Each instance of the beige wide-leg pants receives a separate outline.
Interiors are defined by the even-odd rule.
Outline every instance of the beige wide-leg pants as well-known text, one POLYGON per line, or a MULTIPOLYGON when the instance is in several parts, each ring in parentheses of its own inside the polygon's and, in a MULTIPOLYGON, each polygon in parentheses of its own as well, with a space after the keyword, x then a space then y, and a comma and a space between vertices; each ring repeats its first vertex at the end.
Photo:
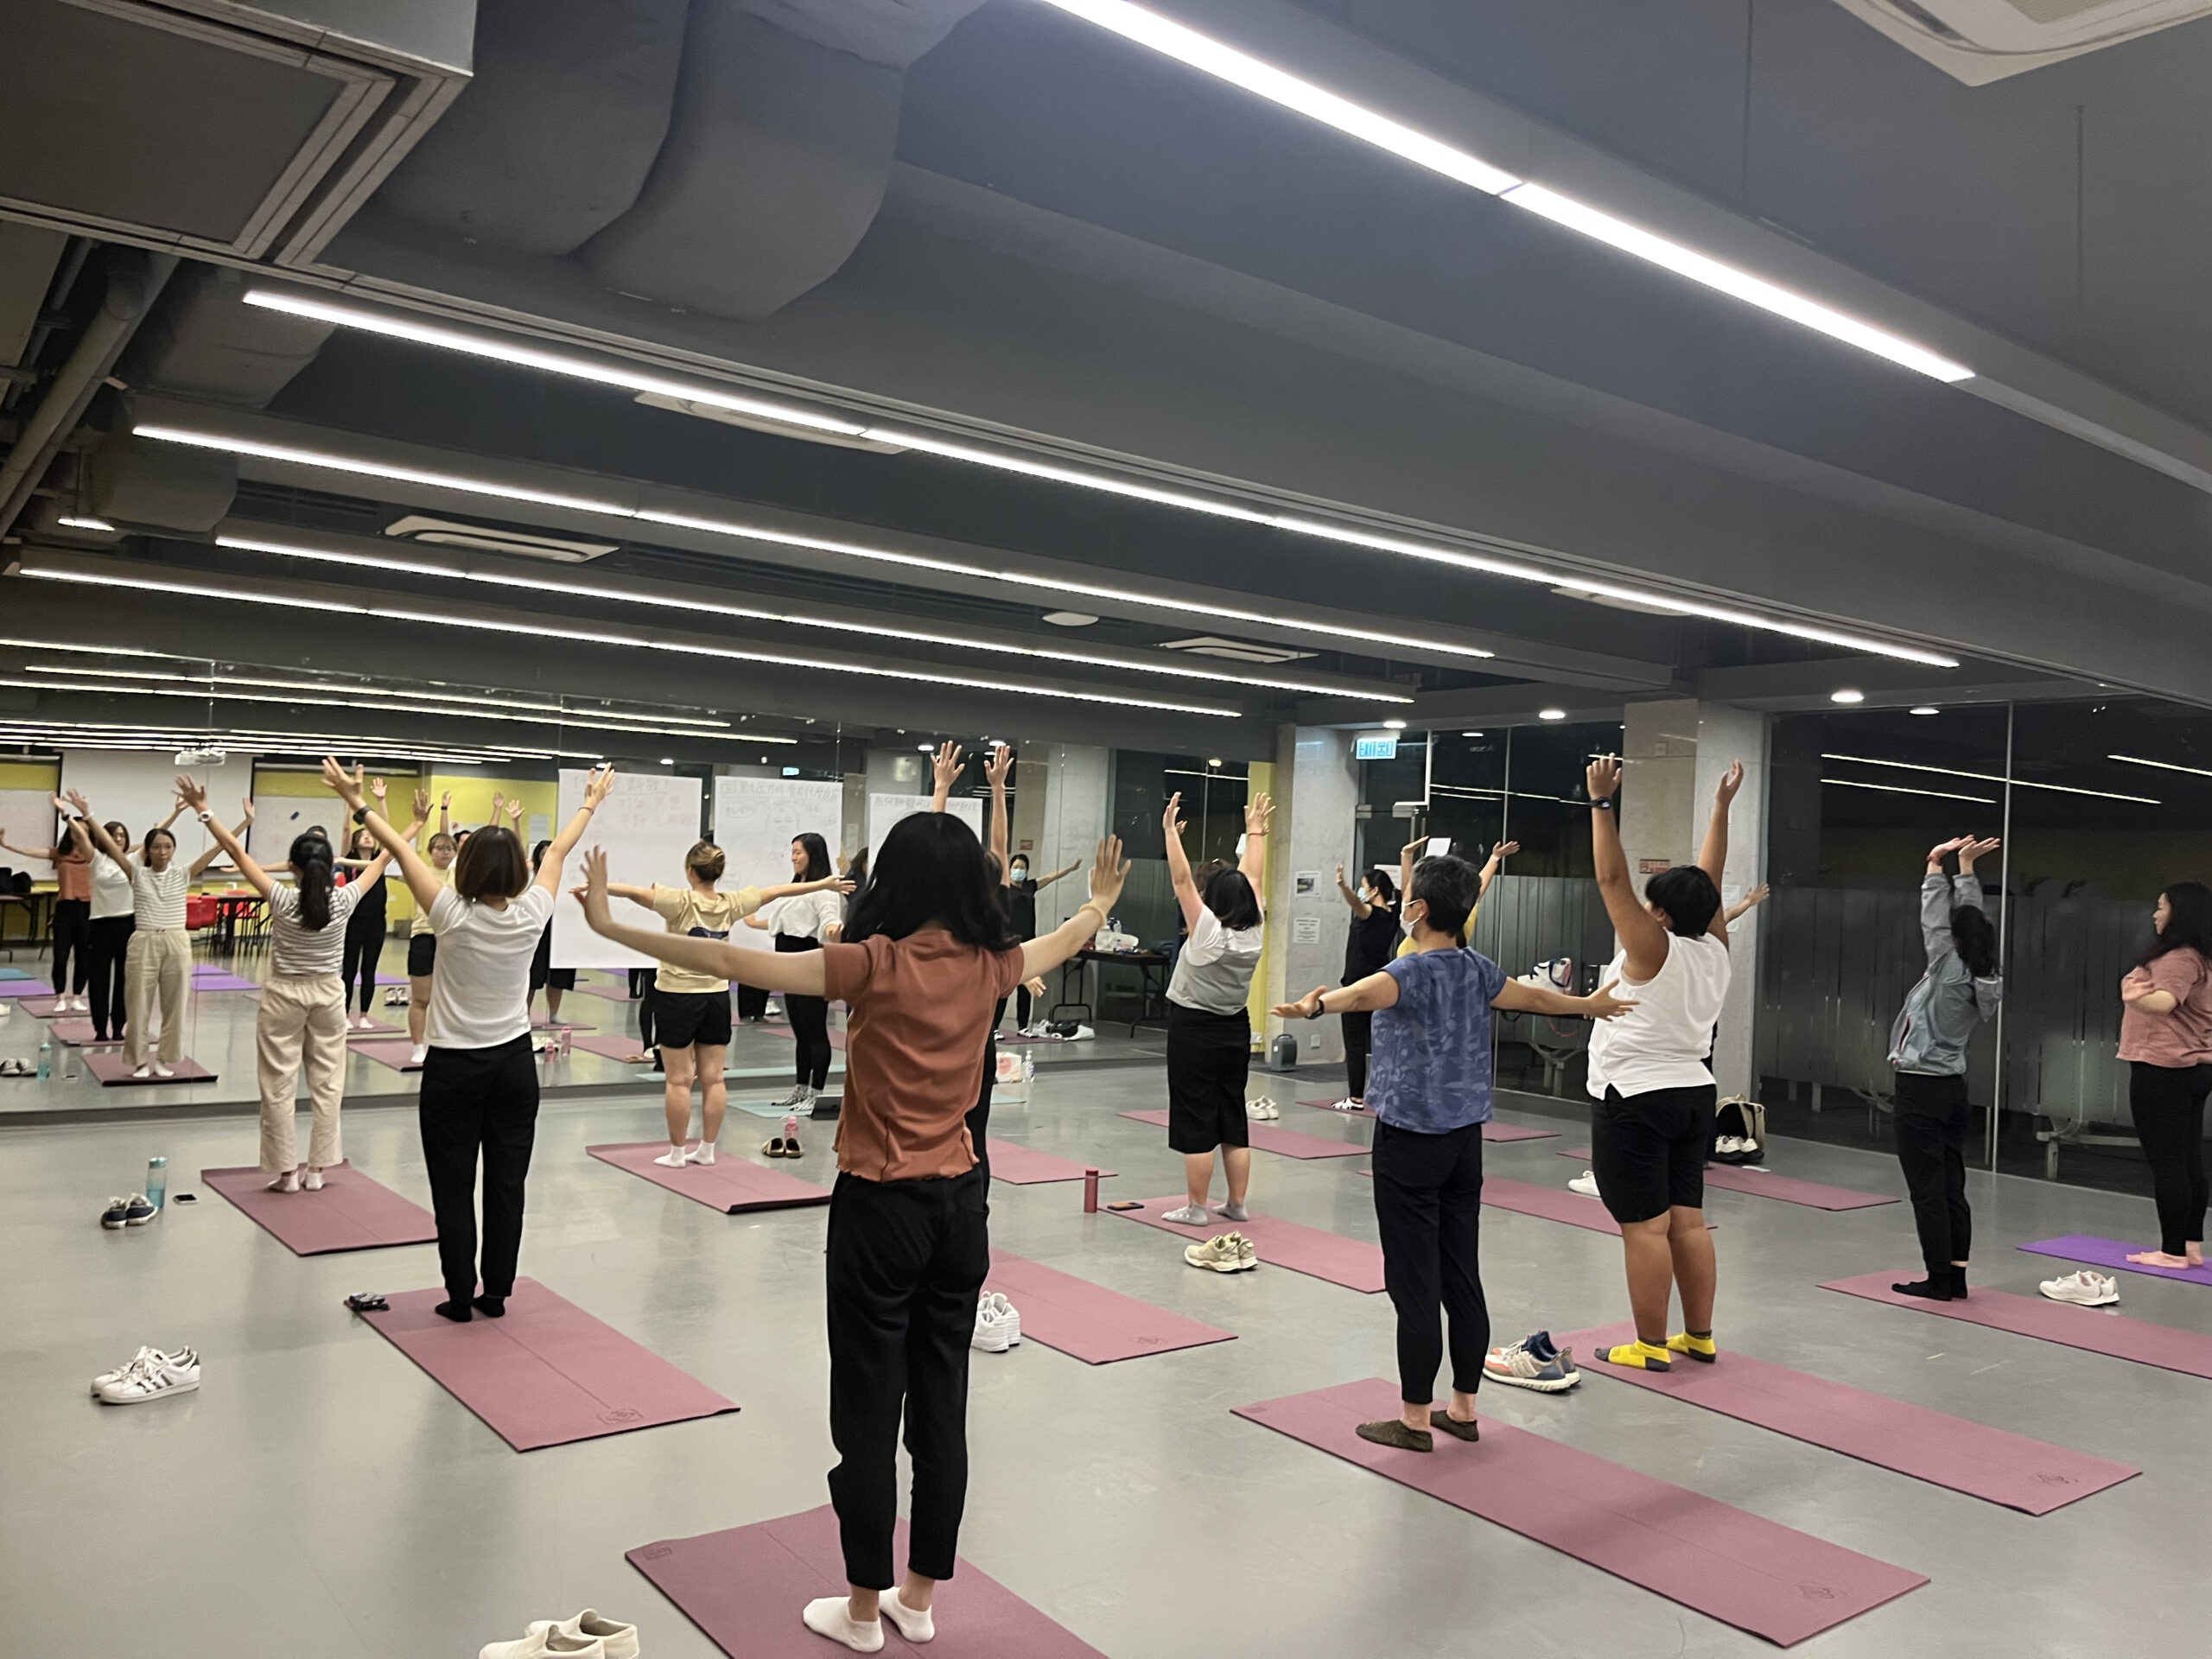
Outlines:
POLYGON ((307 1163, 321 1170, 342 1161, 340 1116, 346 1058, 344 982, 336 975, 310 976, 272 976, 263 988, 256 1031, 260 1101, 260 1169, 272 1173, 296 1167, 295 1122, 296 1084, 304 1059, 314 1116, 307 1163))
POLYGON ((182 929, 138 929, 131 934, 125 958, 127 1027, 124 1038, 124 1058, 134 1069, 146 1061, 145 1036, 156 1001, 160 1010, 159 1062, 173 1066, 181 1058, 185 997, 190 977, 192 959, 189 935, 182 929))

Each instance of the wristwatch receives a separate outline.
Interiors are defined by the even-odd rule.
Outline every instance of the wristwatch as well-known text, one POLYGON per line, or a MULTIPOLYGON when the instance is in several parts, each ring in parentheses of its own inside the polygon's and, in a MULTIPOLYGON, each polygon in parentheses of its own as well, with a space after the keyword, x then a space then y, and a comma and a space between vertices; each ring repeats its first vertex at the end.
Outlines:
POLYGON ((1613 807, 1614 797, 1594 798, 1591 803, 1592 810, 1611 811, 1613 807))
POLYGON ((1317 1020, 1323 1016, 1325 1012, 1322 999, 1317 996, 1314 1012, 1305 1016, 1309 1020, 1317 1020))

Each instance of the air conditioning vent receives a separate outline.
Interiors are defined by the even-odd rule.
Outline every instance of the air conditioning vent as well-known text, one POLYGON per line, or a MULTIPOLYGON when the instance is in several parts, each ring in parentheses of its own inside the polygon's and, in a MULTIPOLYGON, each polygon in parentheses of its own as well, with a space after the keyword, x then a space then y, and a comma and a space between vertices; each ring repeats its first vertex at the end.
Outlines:
POLYGON ((556 537, 412 514, 384 527, 384 535, 424 543, 579 564, 617 550, 620 543, 606 543, 556 537))
POLYGON ((1160 648, 1225 658, 1242 663, 1266 665, 1281 664, 1316 656, 1317 652, 1293 648, 1211 636, 1198 636, 1182 639, 1162 642, 1160 648))
POLYGON ((1839 3, 1924 59, 1967 85, 1982 85, 2212 14, 2212 0, 1837 0, 1839 3))

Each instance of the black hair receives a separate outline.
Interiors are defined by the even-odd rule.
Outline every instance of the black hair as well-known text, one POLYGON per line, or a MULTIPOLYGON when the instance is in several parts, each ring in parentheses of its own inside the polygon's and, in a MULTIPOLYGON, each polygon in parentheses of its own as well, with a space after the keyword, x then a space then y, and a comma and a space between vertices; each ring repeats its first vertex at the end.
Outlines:
POLYGON ((160 826, 156 826, 147 831, 140 844, 142 853, 151 845, 153 839, 157 836, 168 839, 173 849, 177 844, 175 836, 168 829, 160 826))
POLYGON ((321 931, 330 922, 334 850, 326 835, 317 829, 296 836, 289 849, 289 860, 296 874, 300 920, 308 931, 321 931))
POLYGON ((990 880, 995 884, 1003 885, 1006 876, 1006 869, 996 853, 987 850, 985 855, 986 868, 990 880))
POLYGON ((1426 926, 1463 940, 1467 923, 1480 899, 1481 883, 1478 868, 1453 854, 1424 857, 1414 866, 1408 902, 1421 901, 1427 906, 1426 926))
POLYGON ((1995 927, 1979 906, 1960 906, 1951 912, 1950 928, 1954 950, 1972 976, 1980 979, 1992 978, 1998 970, 1999 943, 1995 927))
POLYGON ((463 899, 473 901, 492 899, 511 899, 521 894, 530 884, 531 876, 520 839, 505 826, 487 825, 473 833, 461 844, 454 869, 454 890, 463 899))
POLYGON ((824 838, 817 833, 808 831, 793 836, 793 844, 802 849, 806 856, 805 872, 797 879, 808 882, 823 880, 833 874, 834 871, 824 838))
POLYGON ((373 834, 363 825, 358 824, 349 835, 346 856, 356 859, 361 856, 361 837, 367 836, 369 842, 368 857, 372 860, 380 852, 380 846, 373 834))
POLYGON ((1646 887, 1646 900, 1664 913, 1669 931, 1677 937, 1694 938, 1704 937, 1721 906, 1719 893, 1711 876, 1700 865, 1675 866, 1651 878, 1646 887))
POLYGON ((2212 961, 2212 889, 2197 881, 2171 883, 2162 890, 2170 909, 2169 922, 2138 963, 2144 966, 2176 949, 2190 948, 2212 961))
POLYGON ((103 825, 118 848, 127 849, 132 842, 127 827, 119 821, 108 821, 103 825))
POLYGON ((533 872, 542 868, 543 860, 551 843, 550 839, 540 839, 531 849, 530 861, 533 872))
POLYGON ((987 875, 983 846, 964 821, 949 813, 917 812, 894 823, 878 852, 872 876, 856 898, 842 936, 849 944, 876 936, 899 940, 933 924, 943 925, 958 943, 986 950, 1004 950, 1015 944, 995 884, 987 875))
POLYGON ((1205 881, 1201 890, 1204 903, 1225 929, 1236 931, 1259 926, 1263 917, 1250 880, 1237 868, 1221 867, 1205 881))
POLYGON ((1366 877, 1367 885, 1388 905, 1395 905, 1399 896, 1394 878, 1387 873, 1379 870, 1370 872, 1366 877))

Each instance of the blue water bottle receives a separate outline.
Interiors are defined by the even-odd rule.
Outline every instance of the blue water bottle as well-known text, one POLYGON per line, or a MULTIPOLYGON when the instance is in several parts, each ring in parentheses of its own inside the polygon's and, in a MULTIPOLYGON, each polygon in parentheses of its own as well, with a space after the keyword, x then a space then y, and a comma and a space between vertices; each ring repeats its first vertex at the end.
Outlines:
POLYGON ((41 1080, 48 1079, 51 1076, 52 1065, 52 1045, 50 1040, 42 1040, 37 1051, 36 1076, 41 1080))
POLYGON ((156 1156, 149 1159, 144 1192, 150 1203, 157 1211, 165 1207, 168 1162, 166 1156, 156 1156))

